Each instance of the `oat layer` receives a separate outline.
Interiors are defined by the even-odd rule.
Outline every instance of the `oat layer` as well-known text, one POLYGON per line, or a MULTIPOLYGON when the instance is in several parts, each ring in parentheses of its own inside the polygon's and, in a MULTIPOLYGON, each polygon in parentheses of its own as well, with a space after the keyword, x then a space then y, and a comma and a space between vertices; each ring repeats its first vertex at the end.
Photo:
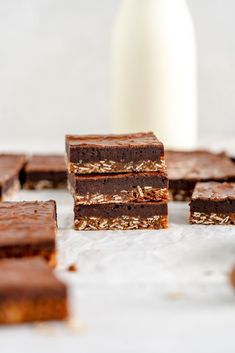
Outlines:
POLYGON ((179 190, 169 189, 169 200, 174 201, 190 201, 193 190, 179 190))
POLYGON ((153 171, 166 172, 166 166, 164 158, 161 158, 161 161, 159 162, 149 160, 145 160, 136 162, 118 162, 110 160, 107 160, 96 162, 85 163, 82 161, 78 163, 68 163, 68 168, 70 173, 79 174, 103 173, 115 173, 138 172, 149 172, 153 171))
POLYGON ((122 230, 145 229, 164 229, 168 228, 168 218, 165 214, 160 216, 154 216, 146 218, 125 216, 121 216, 114 218, 92 217, 82 217, 75 219, 74 226, 76 230, 122 230))
MULTIPOLYGON (((98 193, 94 194, 87 193, 86 195, 82 195, 74 194, 75 205, 84 204, 89 205, 94 204, 117 203, 141 202, 150 201, 160 201, 168 199, 168 191, 165 187, 164 189, 154 188, 150 186, 142 187, 138 186, 130 191, 124 190, 119 193, 114 195, 106 194, 102 194, 98 193)), ((69 184, 69 188, 72 193, 74 192, 71 189, 69 184)))
POLYGON ((199 212, 191 212, 190 217, 190 223, 193 224, 201 224, 210 225, 214 224, 221 225, 234 225, 235 223, 235 213, 225 214, 218 213, 220 214, 212 213, 208 213, 210 214, 199 212))
POLYGON ((64 183, 59 183, 47 180, 41 180, 39 181, 34 181, 36 182, 31 181, 27 181, 24 186, 25 189, 28 190, 37 190, 50 189, 54 189, 54 188, 58 189, 62 189, 66 188, 66 182, 64 183))

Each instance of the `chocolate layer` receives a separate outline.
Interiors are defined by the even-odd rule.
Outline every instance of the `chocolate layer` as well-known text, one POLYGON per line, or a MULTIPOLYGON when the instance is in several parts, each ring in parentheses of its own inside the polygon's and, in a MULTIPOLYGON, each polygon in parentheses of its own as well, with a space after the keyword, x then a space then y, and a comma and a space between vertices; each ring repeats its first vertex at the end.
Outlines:
POLYGON ((68 174, 69 187, 75 197, 79 195, 82 196, 86 196, 99 195, 107 195, 111 196, 115 195, 120 196, 125 193, 130 193, 136 189, 136 198, 138 198, 138 189, 140 194, 144 192, 144 190, 153 189, 157 190, 162 189, 167 189, 168 183, 167 176, 163 173, 153 173, 125 173, 116 175, 112 174, 92 175, 76 176, 73 174, 68 174))
POLYGON ((55 298, 63 298, 66 293, 66 287, 55 277, 45 261, 40 258, 37 257, 29 259, 7 259, 0 261, 0 301, 12 299, 26 298, 28 299, 45 298, 53 296, 55 298))
POLYGON ((85 216, 90 217, 105 217, 110 218, 108 217, 115 218, 120 216, 139 217, 146 218, 158 215, 168 215, 167 202, 149 202, 147 203, 141 203, 119 204, 112 204, 90 205, 75 205, 74 209, 74 213, 75 219, 85 216))
POLYGON ((223 214, 230 213, 235 213, 235 200, 232 201, 228 200, 218 201, 206 200, 202 200, 198 199, 196 200, 192 200, 190 204, 190 208, 192 212, 214 213, 225 213, 223 214))
POLYGON ((190 208, 191 212, 211 213, 222 214, 235 213, 235 183, 226 183, 208 182, 206 183, 198 183, 196 186, 191 199, 190 208))
POLYGON ((77 163, 81 162, 86 163, 104 161, 106 160, 127 163, 125 162, 152 161, 160 161, 164 154, 163 144, 157 139, 153 133, 149 132, 150 133, 141 133, 125 135, 88 135, 84 136, 74 135, 66 135, 66 149, 68 162, 73 163, 77 163))

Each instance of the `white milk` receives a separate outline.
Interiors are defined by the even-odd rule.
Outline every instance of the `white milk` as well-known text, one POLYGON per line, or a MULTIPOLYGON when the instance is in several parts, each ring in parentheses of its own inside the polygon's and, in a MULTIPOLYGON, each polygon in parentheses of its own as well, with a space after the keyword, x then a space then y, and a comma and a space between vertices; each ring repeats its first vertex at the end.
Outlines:
POLYGON ((113 131, 118 132, 128 132, 153 130, 168 148, 195 148, 197 135, 196 82, 196 56, 194 30, 191 18, 185 0, 123 0, 120 10, 114 24, 112 39, 113 113, 113 131))

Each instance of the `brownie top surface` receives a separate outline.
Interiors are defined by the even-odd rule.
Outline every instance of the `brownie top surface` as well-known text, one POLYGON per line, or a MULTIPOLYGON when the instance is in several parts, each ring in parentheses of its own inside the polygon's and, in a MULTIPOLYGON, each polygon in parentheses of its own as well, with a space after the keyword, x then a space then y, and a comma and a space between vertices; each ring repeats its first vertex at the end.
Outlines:
POLYGON ((17 290, 14 294, 17 296, 18 290, 27 296, 27 291, 44 293, 48 290, 64 291, 65 286, 54 275, 52 271, 44 260, 40 258, 24 258, 22 259, 11 259, 1 260, 0 265, 0 298, 9 291, 9 292, 17 290))
POLYGON ((56 231, 56 206, 54 201, 40 202, 36 201, 34 202, 4 202, 0 203, 0 246, 8 246, 26 244, 54 243, 56 231))
POLYGON ((168 173, 169 180, 178 180, 182 179, 187 180, 221 180, 231 178, 235 178, 235 165, 228 157, 225 153, 214 153, 206 151, 191 151, 187 152, 175 151, 166 151, 165 156, 167 165, 168 173))
POLYGON ((127 134, 117 135, 66 135, 66 142, 72 147, 87 147, 91 146, 100 147, 117 147, 115 148, 124 147, 136 147, 140 146, 151 145, 162 146, 162 144, 152 132, 148 132, 144 133, 127 134))
POLYGON ((20 171, 24 166, 26 162, 26 155, 22 154, 0 154, 0 183, 5 181, 9 179, 10 178, 18 176, 18 175, 20 171))
POLYGON ((31 201, 9 202, 4 202, 0 203, 0 222, 8 221, 15 222, 20 222, 24 221, 25 222, 32 223, 32 221, 44 222, 47 220, 56 220, 56 203, 52 200, 48 201, 31 201))
POLYGON ((66 172, 66 167, 65 160, 63 155, 33 155, 29 161, 28 162, 25 169, 27 174, 27 172, 52 172, 61 171, 66 172))
POLYGON ((192 200, 198 200, 196 199, 207 200, 215 201, 228 200, 235 200, 235 183, 228 183, 208 182, 197 183, 192 196, 192 200))

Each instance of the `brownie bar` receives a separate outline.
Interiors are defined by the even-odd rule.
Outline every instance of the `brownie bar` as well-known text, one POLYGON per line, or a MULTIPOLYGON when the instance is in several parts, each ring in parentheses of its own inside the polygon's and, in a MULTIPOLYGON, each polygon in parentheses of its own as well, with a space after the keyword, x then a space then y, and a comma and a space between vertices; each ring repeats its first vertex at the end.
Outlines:
POLYGON ((164 148, 163 145, 152 132, 147 133, 140 133, 125 135, 84 135, 86 136, 70 135, 66 135, 66 145, 67 161, 69 172, 77 174, 104 173, 146 172, 151 171, 158 171, 165 172, 164 148))
POLYGON ((68 174, 68 185, 69 189, 73 195, 76 204, 92 204, 115 203, 144 202, 142 201, 158 201, 167 200, 168 196, 168 182, 166 174, 157 172, 150 172, 146 173, 125 173, 114 175, 116 174, 96 174, 79 176, 72 174, 68 174))
POLYGON ((205 183, 199 183, 197 184, 193 193, 190 205, 190 223, 197 224, 235 224, 235 183, 204 182, 205 183))
POLYGON ((26 162, 26 156, 22 154, 0 154, 0 201, 6 200, 6 199, 11 197, 14 192, 19 190, 20 188, 20 179, 22 171, 26 162))
POLYGON ((87 205, 75 205, 74 210, 75 222, 74 220, 75 229, 80 230, 120 230, 143 229, 159 229, 168 227, 168 215, 167 202, 148 202, 146 203, 113 204, 87 205))
POLYGON ((33 189, 56 188, 65 188, 67 182, 66 167, 65 160, 64 156, 60 155, 33 155, 27 164, 25 170, 25 189, 33 189))
POLYGON ((166 160, 168 169, 169 187, 169 192, 170 198, 176 201, 189 201, 197 182, 204 181, 217 181, 221 182, 228 181, 235 181, 235 166, 225 153, 213 153, 206 151, 193 151, 189 152, 171 151, 166 151, 166 160))
POLYGON ((31 259, 9 259, 0 261, 0 324, 13 324, 26 322, 52 320, 65 320, 68 316, 67 291, 65 285, 56 278, 51 270, 43 259, 39 258, 31 259))
POLYGON ((55 239, 57 230, 56 213, 56 205, 55 201, 40 202, 36 201, 34 202, 6 202, 0 203, 0 259, 7 258, 41 256, 47 260, 53 268, 56 264, 56 254, 55 239))
POLYGON ((235 268, 233 268, 230 275, 231 283, 234 288, 235 288, 235 268))

